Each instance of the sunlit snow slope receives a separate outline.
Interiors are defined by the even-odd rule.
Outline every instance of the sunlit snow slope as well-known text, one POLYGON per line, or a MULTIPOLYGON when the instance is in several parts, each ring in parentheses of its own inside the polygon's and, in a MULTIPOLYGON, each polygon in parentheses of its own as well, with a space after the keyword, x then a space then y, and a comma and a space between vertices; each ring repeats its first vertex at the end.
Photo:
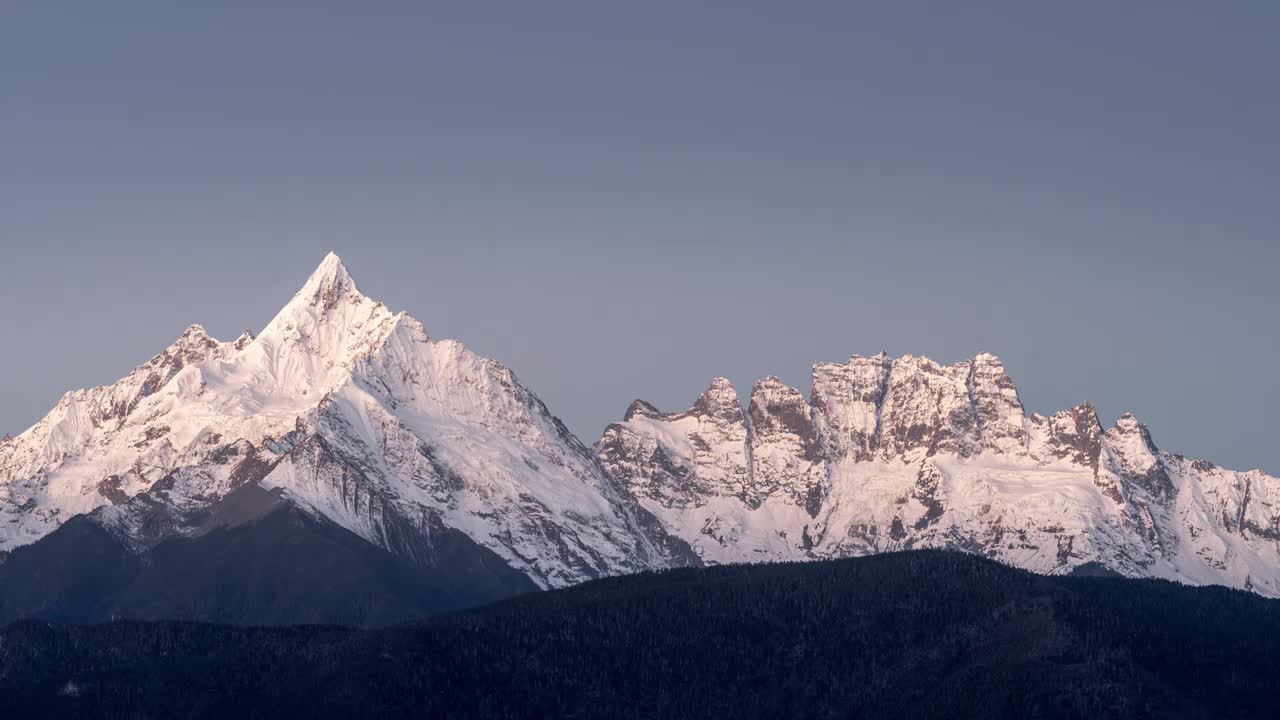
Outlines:
POLYGON ((337 256, 331 253, 260 335, 219 344, 194 325, 171 347, 114 385, 67 394, 47 417, 0 449, 0 551, 37 541, 73 515, 97 510, 93 517, 139 546, 208 529, 207 507, 243 485, 257 483, 371 541, 403 555, 430 551, 432 534, 444 528, 458 529, 543 586, 560 586, 603 575, 667 566, 693 559, 686 546, 670 538, 601 471, 592 455, 508 369, 450 340, 431 341, 420 323, 362 295, 337 256))

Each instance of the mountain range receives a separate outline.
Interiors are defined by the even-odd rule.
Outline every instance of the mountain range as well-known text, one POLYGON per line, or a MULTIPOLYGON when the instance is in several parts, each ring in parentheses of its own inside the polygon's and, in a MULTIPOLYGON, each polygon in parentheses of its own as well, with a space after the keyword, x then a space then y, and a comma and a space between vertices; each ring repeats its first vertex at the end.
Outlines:
POLYGON ((1088 403, 1046 417, 1026 413, 1002 362, 987 353, 951 366, 920 357, 855 356, 846 363, 816 363, 809 396, 770 377, 754 384, 745 408, 730 382, 718 377, 687 411, 670 413, 638 400, 591 447, 578 440, 510 370, 452 340, 433 340, 421 323, 363 295, 338 257, 330 254, 264 330, 221 343, 193 324, 169 347, 112 385, 66 393, 46 417, 0 446, 0 620, 29 616, 84 622, 119 616, 261 623, 316 622, 379 624, 598 578, 684 566, 838 558, 922 547, 961 550, 1042 574, 1109 574, 1224 585, 1280 597, 1280 481, 1259 471, 1237 472, 1161 450, 1141 423, 1128 414, 1106 429, 1088 403))

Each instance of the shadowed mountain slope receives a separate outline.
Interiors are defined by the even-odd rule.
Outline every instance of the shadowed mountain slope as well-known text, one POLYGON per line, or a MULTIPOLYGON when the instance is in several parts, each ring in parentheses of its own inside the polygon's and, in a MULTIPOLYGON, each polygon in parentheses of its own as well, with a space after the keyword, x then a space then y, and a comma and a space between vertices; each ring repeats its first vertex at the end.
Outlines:
POLYGON ((0 619, 7 621, 28 617, 75 623, 103 622, 116 618, 187 620, 254 625, 317 623, 353 625, 385 625, 490 602, 537 589, 529 579, 456 530, 440 527, 430 536, 430 545, 416 533, 415 558, 389 552, 337 525, 303 511, 254 486, 246 486, 213 507, 205 522, 221 523, 199 536, 170 538, 138 551, 85 515, 71 519, 42 540, 14 551, 0 567, 0 619))

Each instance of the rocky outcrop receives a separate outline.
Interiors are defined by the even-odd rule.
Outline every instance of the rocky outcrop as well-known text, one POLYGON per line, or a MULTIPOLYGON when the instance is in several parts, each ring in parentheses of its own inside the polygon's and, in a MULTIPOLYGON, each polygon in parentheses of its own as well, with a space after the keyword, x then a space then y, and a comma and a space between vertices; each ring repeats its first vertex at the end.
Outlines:
POLYGON ((812 368, 812 403, 816 412, 815 421, 822 445, 830 456, 848 457, 856 461, 870 460, 875 457, 880 447, 882 412, 889 386, 892 362, 884 353, 870 359, 855 355, 847 364, 819 363, 812 368))
POLYGON ((628 492, 664 508, 699 507, 716 498, 733 498, 749 507, 758 504, 758 497, 750 482, 747 420, 732 384, 724 378, 716 378, 687 412, 663 414, 648 404, 638 401, 629 408, 626 422, 608 427, 595 450, 599 460, 611 477, 628 479, 624 484, 628 492), (655 432, 659 428, 669 429, 661 433, 655 432))
POLYGON ((811 517, 817 514, 827 493, 825 468, 823 464, 819 438, 811 407, 800 392, 782 383, 775 377, 769 377, 753 385, 749 406, 750 432, 749 453, 753 494, 759 497, 785 497, 806 511, 811 517))

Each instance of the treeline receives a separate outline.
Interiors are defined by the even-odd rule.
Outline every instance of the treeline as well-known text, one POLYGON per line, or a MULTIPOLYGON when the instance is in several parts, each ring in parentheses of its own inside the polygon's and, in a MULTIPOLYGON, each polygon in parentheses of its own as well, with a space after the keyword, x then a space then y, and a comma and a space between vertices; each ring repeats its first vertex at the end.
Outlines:
POLYGON ((976 557, 945 552, 912 552, 832 562, 681 570, 605 580, 561 591, 531 595, 418 625, 367 631, 314 627, 250 629, 210 625, 124 622, 85 628, 26 622, 0 633, 0 709, 6 717, 57 715, 114 717, 329 716, 335 717, 638 718, 1274 717, 1280 649, 1280 603, 1237 591, 1105 578, 1047 578, 1015 570, 976 557))

